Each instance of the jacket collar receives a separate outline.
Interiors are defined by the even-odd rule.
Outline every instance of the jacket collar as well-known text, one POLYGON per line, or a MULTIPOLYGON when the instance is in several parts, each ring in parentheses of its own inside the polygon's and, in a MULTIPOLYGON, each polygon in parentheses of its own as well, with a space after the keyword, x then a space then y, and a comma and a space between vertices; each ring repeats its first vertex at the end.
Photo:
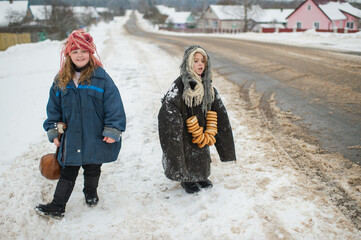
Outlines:
POLYGON ((93 78, 105 78, 106 74, 105 70, 101 67, 97 67, 93 72, 91 76, 93 78))

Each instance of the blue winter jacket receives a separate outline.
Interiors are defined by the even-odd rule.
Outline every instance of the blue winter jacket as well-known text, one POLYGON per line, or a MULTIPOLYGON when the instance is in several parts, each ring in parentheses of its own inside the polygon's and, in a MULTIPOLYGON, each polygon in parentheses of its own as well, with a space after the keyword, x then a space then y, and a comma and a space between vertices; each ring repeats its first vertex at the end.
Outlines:
POLYGON ((117 87, 111 78, 102 67, 97 67, 90 78, 90 84, 86 82, 85 84, 76 86, 73 81, 69 82, 65 90, 61 90, 54 82, 50 90, 50 95, 47 107, 47 118, 43 125, 48 134, 49 141, 52 142, 58 135, 55 125, 59 122, 65 123, 67 127, 61 141, 58 158, 60 165, 65 166, 79 166, 89 164, 100 164, 114 161, 117 159, 121 146, 121 133, 125 131, 126 123, 126 118, 120 94, 117 87), (117 142, 109 144, 103 141, 104 136, 112 138, 117 142))

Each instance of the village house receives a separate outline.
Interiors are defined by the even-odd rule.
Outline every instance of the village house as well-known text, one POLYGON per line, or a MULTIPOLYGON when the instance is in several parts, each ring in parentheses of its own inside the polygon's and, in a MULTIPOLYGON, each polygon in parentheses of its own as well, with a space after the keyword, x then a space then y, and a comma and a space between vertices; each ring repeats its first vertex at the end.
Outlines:
MULTIPOLYGON (((238 32, 243 31, 245 23, 245 15, 244 6, 238 5, 210 5, 206 10, 202 18, 203 22, 202 27, 206 29, 211 29, 218 32, 238 32)), ((247 13, 248 27, 250 30, 255 24, 255 19, 258 19, 261 15, 262 9, 258 5, 254 5, 250 7, 252 8, 247 9, 247 13)))
POLYGON ((194 17, 191 12, 174 12, 169 15, 165 22, 168 26, 169 27, 173 28, 178 29, 195 28, 196 24, 195 18, 194 17))
POLYGON ((0 1, 0 26, 2 27, 6 27, 13 24, 17 24, 23 23, 23 22, 32 20, 33 16, 29 7, 29 2, 27 1, 0 1))
POLYGON ((271 29, 269 28, 276 29, 282 29, 286 28, 287 24, 287 16, 288 16, 295 10, 293 9, 263 9, 261 14, 259 16, 256 20, 255 27, 251 30, 256 31, 261 31, 266 28, 271 29))
POLYGON ((326 0, 306 0, 295 9, 287 18, 288 22, 287 24, 287 28, 304 29, 329 30, 345 29, 357 31, 359 27, 359 21, 361 18, 361 10, 354 7, 349 3, 345 2, 326 0))
POLYGON ((175 8, 168 7, 163 5, 158 5, 154 6, 156 7, 160 14, 169 16, 170 15, 175 12, 176 12, 175 8))

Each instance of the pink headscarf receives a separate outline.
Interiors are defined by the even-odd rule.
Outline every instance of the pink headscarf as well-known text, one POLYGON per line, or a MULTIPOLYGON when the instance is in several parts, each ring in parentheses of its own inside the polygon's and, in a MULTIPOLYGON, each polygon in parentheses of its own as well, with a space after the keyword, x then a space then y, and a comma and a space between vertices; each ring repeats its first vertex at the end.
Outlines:
POLYGON ((75 30, 69 35, 65 45, 64 44, 61 53, 61 59, 60 66, 61 64, 60 74, 62 71, 65 59, 70 53, 70 52, 74 50, 81 49, 85 50, 89 53, 91 58, 95 64, 96 68, 98 66, 102 67, 102 62, 101 64, 100 58, 97 52, 95 44, 94 44, 92 36, 88 33, 86 32, 82 29, 77 29, 79 30, 75 30), (94 53, 96 53, 98 58, 94 57, 94 53))

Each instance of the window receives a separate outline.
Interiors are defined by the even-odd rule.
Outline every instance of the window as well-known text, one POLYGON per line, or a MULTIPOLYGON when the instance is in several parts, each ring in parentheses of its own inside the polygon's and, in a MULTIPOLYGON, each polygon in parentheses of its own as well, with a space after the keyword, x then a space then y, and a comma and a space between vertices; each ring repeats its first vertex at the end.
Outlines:
POLYGON ((354 22, 348 22, 347 21, 346 26, 348 29, 353 29, 354 25, 354 22))
POLYGON ((312 10, 311 9, 311 5, 308 5, 308 11, 312 10))
POLYGON ((302 23, 300 22, 298 22, 296 23, 297 29, 301 29, 302 23))
POLYGON ((215 20, 213 22, 213 28, 216 28, 214 29, 218 28, 218 22, 219 21, 215 20))
POLYGON ((320 26, 319 22, 314 22, 314 29, 319 29, 319 24, 320 26))

